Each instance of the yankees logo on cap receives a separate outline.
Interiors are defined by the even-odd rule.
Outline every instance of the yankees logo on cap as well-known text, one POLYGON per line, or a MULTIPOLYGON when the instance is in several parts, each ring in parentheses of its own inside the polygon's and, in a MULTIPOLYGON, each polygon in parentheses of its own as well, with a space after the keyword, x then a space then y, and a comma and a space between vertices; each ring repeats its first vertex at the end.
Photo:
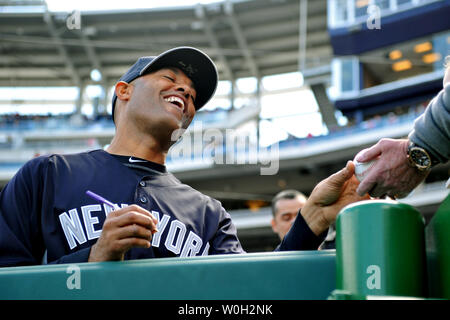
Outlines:
POLYGON ((182 69, 184 73, 190 77, 195 73, 199 70, 193 68, 191 64, 187 65, 183 61, 179 61, 180 68, 182 69))

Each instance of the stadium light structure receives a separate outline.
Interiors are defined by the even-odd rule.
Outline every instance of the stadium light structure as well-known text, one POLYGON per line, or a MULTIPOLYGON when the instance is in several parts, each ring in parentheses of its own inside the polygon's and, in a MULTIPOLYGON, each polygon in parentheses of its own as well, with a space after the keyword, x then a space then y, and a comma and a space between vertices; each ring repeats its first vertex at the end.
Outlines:
POLYGON ((102 76, 101 72, 97 69, 93 69, 90 73, 90 77, 94 82, 98 82, 102 80, 102 76))

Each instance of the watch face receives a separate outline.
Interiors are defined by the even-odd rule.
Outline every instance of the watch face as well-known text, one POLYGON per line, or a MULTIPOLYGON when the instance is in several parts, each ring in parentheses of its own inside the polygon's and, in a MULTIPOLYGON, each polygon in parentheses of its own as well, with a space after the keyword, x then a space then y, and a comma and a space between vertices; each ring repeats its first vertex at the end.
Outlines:
POLYGON ((412 161, 420 167, 425 168, 427 168, 431 166, 431 160, 427 153, 422 150, 423 149, 417 148, 412 148, 410 154, 412 161))

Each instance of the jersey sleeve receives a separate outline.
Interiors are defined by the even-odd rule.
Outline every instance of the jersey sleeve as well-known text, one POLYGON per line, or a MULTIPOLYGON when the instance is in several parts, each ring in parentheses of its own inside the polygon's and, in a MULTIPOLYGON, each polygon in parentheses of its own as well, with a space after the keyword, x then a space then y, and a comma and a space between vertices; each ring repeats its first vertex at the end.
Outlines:
POLYGON ((92 247, 87 247, 89 248, 84 248, 67 255, 65 255, 61 257, 56 260, 48 262, 50 264, 60 264, 79 263, 88 262, 90 251, 92 247))
POLYGON ((313 233, 304 219, 302 215, 300 210, 292 226, 280 244, 274 251, 283 251, 306 250, 317 250, 320 245, 326 237, 328 230, 326 230, 318 236, 313 233))
POLYGON ((236 228, 232 222, 230 214, 221 206, 220 212, 218 228, 213 238, 210 242, 209 254, 228 254, 245 253, 237 236, 237 232, 236 228))
MULTIPOLYGON (((321 243, 323 242, 327 235, 328 229, 319 235, 315 235, 311 230, 301 214, 301 210, 300 210, 292 226, 280 244, 276 248, 274 251, 292 251, 313 250, 317 250, 321 243)), ((245 253, 238 239, 236 228, 232 222, 230 215, 222 207, 221 212, 221 218, 218 230, 211 244, 209 254, 245 253)))
MULTIPOLYGON (((6 185, 0 194, 0 267, 38 265, 47 263, 46 258, 46 245, 43 238, 42 229, 45 222, 42 215, 45 205, 54 195, 52 194, 51 169, 51 162, 48 157, 40 157, 31 160, 24 165, 6 185)), ((64 263, 87 262, 91 248, 86 248, 66 255, 63 255, 52 261, 48 261, 48 263, 64 263)), ((59 244, 50 244, 54 246, 59 244)))
POLYGON ((440 163, 446 163, 450 158, 450 84, 446 84, 436 97, 432 99, 424 113, 415 120, 414 127, 408 138, 413 142, 423 147, 433 155, 440 163))
POLYGON ((0 194, 0 266, 8 266, 31 265, 40 264, 43 254, 45 250, 43 244, 40 228, 39 209, 42 201, 40 195, 42 187, 40 176, 43 162, 36 159, 25 164, 7 184, 0 194))

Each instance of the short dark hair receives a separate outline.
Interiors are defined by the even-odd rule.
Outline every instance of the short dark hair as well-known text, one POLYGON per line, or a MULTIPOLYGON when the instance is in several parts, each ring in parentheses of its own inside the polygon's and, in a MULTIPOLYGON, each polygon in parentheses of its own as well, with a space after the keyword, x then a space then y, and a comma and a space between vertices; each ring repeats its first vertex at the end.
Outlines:
POLYGON ((279 200, 286 199, 290 199, 288 200, 294 199, 298 197, 304 198, 306 201, 307 197, 301 192, 296 190, 291 189, 287 189, 289 190, 284 190, 275 195, 273 199, 272 200, 271 206, 272 210, 272 214, 275 218, 276 212, 276 205, 279 200))

